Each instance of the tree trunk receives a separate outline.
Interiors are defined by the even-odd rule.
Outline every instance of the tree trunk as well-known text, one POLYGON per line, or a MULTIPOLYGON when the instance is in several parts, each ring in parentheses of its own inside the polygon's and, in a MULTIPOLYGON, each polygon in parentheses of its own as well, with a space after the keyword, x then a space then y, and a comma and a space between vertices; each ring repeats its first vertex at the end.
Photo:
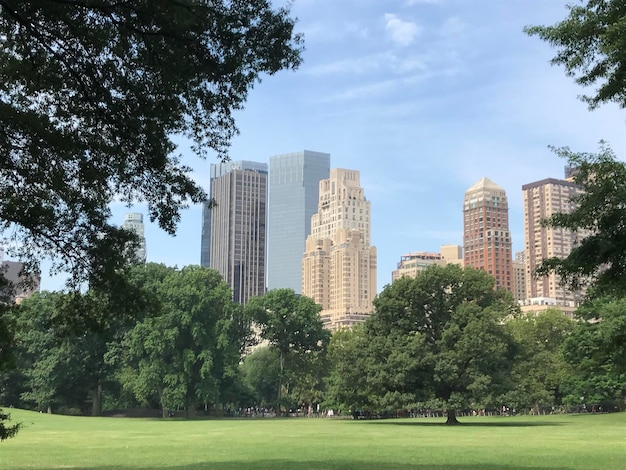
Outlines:
POLYGON ((51 405, 48 405, 47 410, 47 414, 52 414, 52 409, 51 405))
POLYGON ((92 416, 100 416, 102 409, 102 398, 103 390, 102 386, 99 381, 98 384, 93 394, 92 412, 92 416))
POLYGON ((282 416, 281 410, 281 406, 282 390, 283 384, 284 362, 284 355, 282 351, 280 352, 279 361, 280 365, 279 380, 277 395, 276 416, 282 416))
POLYGON ((456 413, 454 409, 448 409, 447 412, 447 418, 446 425, 458 425, 461 423, 457 420, 456 416, 456 413))

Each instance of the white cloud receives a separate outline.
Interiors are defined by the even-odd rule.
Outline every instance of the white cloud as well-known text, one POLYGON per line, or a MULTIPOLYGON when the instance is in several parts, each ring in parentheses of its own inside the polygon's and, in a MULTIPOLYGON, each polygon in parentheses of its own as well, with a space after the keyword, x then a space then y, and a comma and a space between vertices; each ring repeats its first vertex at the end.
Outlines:
POLYGON ((412 44, 419 33, 420 29, 416 23, 402 20, 395 14, 386 13, 384 16, 386 24, 386 30, 389 32, 394 43, 403 46, 408 46, 412 44))
POLYGON ((322 64, 314 65, 310 67, 305 67, 303 72, 312 75, 323 75, 347 73, 354 74, 360 74, 380 69, 393 58, 389 53, 381 53, 360 57, 350 58, 322 64))
POLYGON ((405 5, 410 6, 422 4, 431 4, 429 5, 443 4, 445 0, 406 0, 405 5))

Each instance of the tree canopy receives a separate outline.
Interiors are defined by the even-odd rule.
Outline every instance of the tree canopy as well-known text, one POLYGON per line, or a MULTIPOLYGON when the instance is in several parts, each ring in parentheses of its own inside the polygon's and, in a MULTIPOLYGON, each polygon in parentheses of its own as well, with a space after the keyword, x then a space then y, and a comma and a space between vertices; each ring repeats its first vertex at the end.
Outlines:
POLYGON ((571 167, 575 169, 574 181, 584 189, 582 193, 574 197, 575 209, 569 213, 557 213, 544 222, 553 227, 569 229, 579 234, 577 242, 567 257, 545 259, 536 273, 540 275, 554 271, 560 276, 562 281, 575 290, 592 282, 591 297, 598 297, 605 294, 618 295, 626 295, 626 214, 626 165, 617 159, 612 150, 606 145, 602 144, 599 153, 576 153, 567 148, 553 149, 559 156, 566 159, 571 167))
POLYGON ((484 271, 449 265, 444 267, 434 266, 428 268, 415 278, 404 277, 387 286, 375 301, 375 312, 366 323, 366 336, 378 359, 369 363, 375 369, 367 375, 378 378, 389 393, 406 401, 412 398, 413 403, 424 402, 434 397, 442 402, 448 413, 448 424, 457 423, 455 412, 469 406, 484 406, 495 403, 498 393, 505 390, 513 351, 513 340, 502 325, 504 318, 514 312, 513 301, 507 291, 494 289, 495 279, 484 271))
POLYGON ((11 254, 34 263, 44 256, 55 259, 55 269, 69 270, 75 284, 87 280, 93 285, 114 275, 123 263, 123 248, 134 235, 109 224, 109 205, 115 198, 127 203, 147 203, 150 218, 168 232, 174 233, 182 207, 205 200, 206 195, 190 176, 190 168, 182 165, 173 139, 179 135, 193 140, 195 153, 203 157, 212 153, 226 159, 230 138, 237 133, 232 111, 242 108, 248 93, 262 75, 299 66, 303 39, 293 31, 294 22, 286 8, 273 9, 268 0, 251 0, 243 2, 188 0, 145 0, 121 3, 108 0, 44 1, 0 0, 0 231, 11 254))
MULTIPOLYGON (((282 404, 281 398, 284 391, 285 379, 299 375, 299 383, 308 382, 315 374, 305 373, 315 371, 314 363, 318 357, 316 353, 324 351, 330 338, 330 332, 324 329, 319 314, 321 307, 308 297, 298 295, 291 289, 276 289, 270 291, 263 296, 252 298, 246 306, 247 315, 254 321, 259 331, 259 337, 268 342, 270 347, 276 350, 279 362, 279 375, 276 410, 279 411, 282 404)), ((300 394, 307 394, 301 389, 300 394)))
POLYGON ((569 13, 567 18, 552 26, 529 26, 525 28, 525 33, 538 36, 558 49, 558 53, 552 60, 553 64, 565 66, 566 74, 574 77, 577 83, 585 87, 597 86, 594 94, 585 95, 581 97, 592 109, 603 103, 614 101, 624 108, 626 103, 626 3, 622 0, 588 0, 582 5, 571 4, 567 6, 569 13))

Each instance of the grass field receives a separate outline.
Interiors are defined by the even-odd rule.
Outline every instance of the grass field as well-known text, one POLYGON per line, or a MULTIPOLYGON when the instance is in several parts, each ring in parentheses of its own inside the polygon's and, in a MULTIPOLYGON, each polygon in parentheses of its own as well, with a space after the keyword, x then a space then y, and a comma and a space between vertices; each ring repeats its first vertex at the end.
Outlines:
POLYGON ((539 417, 463 418, 463 426, 449 427, 441 424, 444 420, 416 419, 362 421, 321 419, 296 419, 198 420, 65 417, 7 409, 15 420, 25 425, 16 438, 0 443, 0 469, 51 469, 55 468, 116 469, 152 468, 248 470, 252 469, 291 470, 314 469, 373 470, 408 469, 502 470, 523 469, 626 469, 626 414, 590 415, 563 415, 539 417))

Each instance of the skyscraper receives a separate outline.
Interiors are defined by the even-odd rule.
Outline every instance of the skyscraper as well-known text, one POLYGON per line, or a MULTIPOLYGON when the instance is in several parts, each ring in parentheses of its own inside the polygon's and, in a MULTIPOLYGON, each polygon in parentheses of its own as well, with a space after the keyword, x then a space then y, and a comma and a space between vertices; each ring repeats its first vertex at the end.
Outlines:
POLYGON ((306 241, 306 249, 302 262, 302 294, 314 299, 323 309, 320 315, 326 327, 333 330, 353 325, 364 320, 372 311, 372 302, 376 294, 376 248, 371 245, 370 226, 370 203, 365 197, 360 184, 360 175, 358 171, 342 169, 333 169, 330 173, 330 178, 320 181, 318 212, 311 217, 311 234, 306 241))
POLYGON ((270 157, 269 174, 268 235, 267 270, 267 289, 292 288, 297 294, 302 292, 302 257, 305 250, 305 240, 311 232, 311 216, 316 212, 319 194, 319 181, 329 178, 330 166, 330 154, 304 150, 304 151, 274 156, 270 157))
POLYGON ((464 215, 464 266, 485 270, 495 278, 496 287, 513 291, 512 268, 512 245, 508 221, 508 200, 504 190, 488 178, 482 178, 465 192, 463 211, 464 215))
POLYGON ((537 278, 534 274, 535 270, 541 263, 543 259, 555 257, 564 258, 568 256, 577 241, 577 234, 566 229, 543 226, 540 221, 556 213, 569 213, 576 207, 571 198, 581 193, 582 189, 572 181, 549 178, 522 186, 524 211, 526 295, 528 299, 541 297, 553 299, 560 305, 567 305, 576 306, 583 296, 583 292, 571 292, 560 284, 560 279, 555 273, 537 278))
POLYGON ((201 265, 210 267, 218 271, 233 290, 233 301, 245 304, 250 297, 265 294, 265 254, 266 232, 267 180, 268 173, 267 164, 247 161, 235 161, 211 165, 210 196, 215 202, 214 207, 209 208, 205 205, 203 212, 203 219, 201 255, 201 265))
POLYGON ((147 256, 146 241, 144 233, 145 229, 143 221, 143 213, 126 213, 124 222, 122 224, 122 228, 135 233, 138 238, 138 244, 134 251, 133 261, 141 264, 146 262, 147 256))

